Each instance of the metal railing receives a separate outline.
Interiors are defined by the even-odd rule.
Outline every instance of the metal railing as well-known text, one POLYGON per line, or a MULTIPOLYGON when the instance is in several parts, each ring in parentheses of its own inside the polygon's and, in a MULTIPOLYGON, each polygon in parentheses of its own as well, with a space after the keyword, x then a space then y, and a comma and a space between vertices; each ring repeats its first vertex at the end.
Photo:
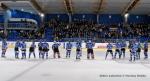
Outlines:
MULTIPOLYGON (((8 27, 5 29, 12 30, 34 30, 38 28, 38 26, 36 24, 32 23, 28 22, 30 23, 26 22, 27 23, 23 22, 10 22, 12 23, 8 23, 8 27)), ((4 29, 4 23, 0 23, 0 28, 3 29, 4 29)))

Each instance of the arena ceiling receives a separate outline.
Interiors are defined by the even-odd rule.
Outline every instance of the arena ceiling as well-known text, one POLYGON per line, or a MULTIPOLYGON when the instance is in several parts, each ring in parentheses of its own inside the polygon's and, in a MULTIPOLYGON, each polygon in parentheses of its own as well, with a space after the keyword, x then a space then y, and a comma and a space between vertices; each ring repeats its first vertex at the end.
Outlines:
POLYGON ((108 14, 122 14, 126 13, 137 14, 145 14, 149 15, 150 13, 150 0, 0 0, 1 5, 2 3, 0 10, 1 11, 7 7, 7 8, 20 10, 32 13, 38 13, 36 12, 45 13, 91 13, 108 14))

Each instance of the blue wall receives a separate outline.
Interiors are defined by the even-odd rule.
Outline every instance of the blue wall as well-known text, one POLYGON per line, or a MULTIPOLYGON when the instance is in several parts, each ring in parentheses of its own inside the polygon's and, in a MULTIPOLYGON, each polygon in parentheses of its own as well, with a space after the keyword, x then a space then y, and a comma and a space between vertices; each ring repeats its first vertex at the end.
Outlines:
POLYGON ((117 14, 101 14, 99 17, 99 23, 102 24, 114 24, 123 23, 123 17, 121 15, 117 14))
POLYGON ((150 16, 148 16, 148 20, 149 22, 148 23, 150 24, 150 16))
POLYGON ((0 15, 0 23, 4 22, 4 16, 2 15, 0 15))
POLYGON ((147 15, 129 15, 128 22, 129 23, 131 24, 136 23, 143 23, 148 24, 149 23, 149 19, 147 15))
POLYGON ((45 19, 46 22, 52 19, 56 19, 60 21, 69 22, 69 16, 66 14, 46 14, 45 19))
MULTIPOLYGON (((118 14, 100 14, 98 20, 99 18, 99 22, 97 23, 102 24, 122 24, 124 21, 124 17, 122 15, 118 14)), ((128 22, 129 24, 136 23, 143 23, 147 24, 149 23, 150 25, 150 16, 144 15, 129 15, 128 22)), ((91 20, 95 22, 97 22, 97 15, 95 14, 73 14, 72 17, 72 21, 79 20, 91 20)), ((58 19, 60 21, 67 21, 68 23, 69 19, 69 16, 66 14, 47 14, 46 17, 45 21, 47 22, 48 21, 55 18, 56 19, 58 19)))
MULTIPOLYGON (((120 23, 120 24, 124 22, 124 17, 118 14, 100 14, 98 20, 99 18, 99 22, 97 23, 104 24, 116 24, 120 23), (111 19, 110 17, 111 15, 111 19)), ((11 10, 12 13, 11 14, 13 18, 26 18, 35 19, 39 24, 41 23, 41 19, 39 15, 35 14, 33 14, 26 12, 15 10, 11 10)), ((128 22, 128 23, 132 24, 133 23, 144 23, 148 24, 149 23, 150 25, 150 16, 144 15, 129 15, 128 22)), ((85 19, 86 20, 91 20, 95 22, 97 22, 97 15, 95 14, 73 14, 72 17, 72 21, 79 20, 79 19, 81 20, 85 19)), ((46 22, 52 19, 55 19, 53 18, 60 20, 58 21, 62 21, 69 22, 69 18, 68 14, 46 14, 45 19, 46 22)), ((1 14, 0 16, 0 22, 3 22, 4 20, 4 18, 1 14)))
MULTIPOLYGON (((72 20, 72 21, 79 20, 83 20, 83 19, 87 20, 91 20, 95 22, 96 22, 97 18, 96 20, 96 15, 94 14, 73 14, 72 16, 71 14, 72 20)), ((46 22, 52 19, 56 19, 60 21, 62 21, 69 22, 69 18, 68 14, 47 14, 45 18, 45 20, 46 22)))
POLYGON ((82 20, 91 20, 95 22, 97 22, 97 15, 95 14, 73 14, 72 17, 72 21, 79 20, 77 19, 82 20))

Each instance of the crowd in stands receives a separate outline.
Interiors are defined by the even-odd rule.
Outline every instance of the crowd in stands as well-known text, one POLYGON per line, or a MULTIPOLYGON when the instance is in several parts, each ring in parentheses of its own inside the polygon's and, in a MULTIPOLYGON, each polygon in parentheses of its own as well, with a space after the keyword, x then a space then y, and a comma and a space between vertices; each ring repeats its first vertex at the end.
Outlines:
POLYGON ((94 28, 96 24, 92 22, 86 21, 78 21, 70 23, 63 22, 59 22, 55 20, 52 20, 49 24, 53 31, 53 36, 56 38, 62 39, 63 38, 83 38, 95 36, 94 35, 92 32, 95 32, 95 29, 94 28))
POLYGON ((70 23, 62 22, 61 22, 55 19, 53 19, 49 21, 49 27, 51 27, 53 31, 53 35, 54 39, 56 39, 60 40, 64 38, 87 38, 104 39, 118 39, 122 38, 126 39, 129 38, 127 39, 142 37, 148 38, 150 35, 150 27, 148 25, 144 24, 132 24, 125 26, 122 25, 124 24, 115 24, 107 25, 97 24, 92 21, 81 20, 77 20, 70 23))
POLYGON ((14 34, 14 31, 17 35, 17 37, 15 38, 20 39, 39 39, 43 37, 44 33, 44 28, 41 28, 37 30, 10 30, 8 31, 8 35, 13 34, 14 34), (13 33, 12 34, 12 32, 13 32, 13 33))
MULTIPOLYGON (((53 40, 61 40, 67 38, 86 38, 103 39, 126 39, 139 38, 143 37, 144 38, 148 38, 150 35, 150 27, 148 25, 144 24, 132 24, 125 26, 122 24, 109 24, 111 25, 98 24, 90 20, 89 21, 85 20, 76 20, 72 22, 69 23, 64 21, 60 21, 56 19, 52 19, 48 22, 48 26, 44 26, 39 28, 36 30, 10 30, 8 31, 8 35, 12 34, 12 32, 16 32, 19 35, 18 38, 32 39, 32 38, 36 39, 43 38, 45 33, 46 33, 47 28, 50 28, 52 31, 52 36, 53 40)), ((22 23, 26 23, 25 25, 28 27, 32 27, 27 25, 32 25, 35 23, 31 23, 27 24, 26 21, 21 21, 23 22, 16 23, 19 24, 18 27, 22 27, 20 26, 22 23)), ((4 36, 3 33, 3 28, 1 27, 1 29, 0 36, 4 36)), ((0 26, 2 26, 4 26, 1 24, 0 26)))
POLYGON ((1 29, 0 32, 0 38, 7 38, 9 40, 15 40, 19 39, 17 40, 24 39, 40 39, 44 37, 45 30, 44 27, 42 27, 38 29, 31 30, 17 29, 18 30, 15 29, 7 30, 7 35, 5 32, 4 34, 4 29, 1 29))
POLYGON ((44 27, 37 28, 37 24, 34 23, 29 21, 25 21, 21 20, 23 21, 18 21, 14 22, 16 21, 10 22, 10 20, 7 28, 12 28, 7 30, 7 34, 8 35, 4 34, 4 23, 0 23, 0 28, 1 28, 0 32, 0 36, 1 38, 5 38, 10 39, 10 40, 15 38, 16 40, 19 39, 38 39, 44 37, 44 29, 45 31, 44 27), (12 29, 15 28, 17 29, 12 29), (26 29, 29 28, 31 29, 26 29))

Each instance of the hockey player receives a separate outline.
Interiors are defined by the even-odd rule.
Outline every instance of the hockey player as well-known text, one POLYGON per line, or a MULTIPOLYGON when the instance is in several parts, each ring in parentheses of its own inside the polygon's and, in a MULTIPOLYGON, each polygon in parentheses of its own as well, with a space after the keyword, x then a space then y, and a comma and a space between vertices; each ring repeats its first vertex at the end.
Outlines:
POLYGON ((90 59, 90 56, 91 56, 92 59, 94 59, 94 52, 93 52, 93 47, 95 46, 94 42, 91 41, 90 39, 86 44, 86 48, 87 48, 87 59, 90 59), (91 55, 90 55, 91 54, 91 55))
POLYGON ((136 58, 138 61, 140 59, 140 55, 141 49, 142 48, 140 42, 137 43, 137 49, 138 47, 137 51, 136 58))
POLYGON ((43 53, 42 48, 42 44, 43 44, 41 40, 38 44, 39 56, 40 59, 42 56, 42 51, 43 53))
POLYGON ((144 44, 144 57, 145 55, 144 59, 148 59, 148 43, 146 41, 144 44))
POLYGON ((66 58, 70 58, 70 57, 72 46, 71 42, 69 41, 66 45, 66 58))
POLYGON ((118 41, 115 45, 116 45, 116 47, 114 59, 116 59, 117 52, 119 55, 119 59, 121 59, 121 45, 118 41))
POLYGON ((26 45, 25 41, 22 41, 21 45, 22 57, 21 59, 26 59, 26 45))
POLYGON ((105 58, 106 61, 108 54, 109 52, 112 56, 112 60, 113 58, 113 51, 112 50, 113 46, 110 42, 107 46, 107 50, 105 58))
POLYGON ((49 45, 47 42, 45 42, 41 45, 43 46, 43 50, 42 59, 46 58, 45 57, 45 55, 47 60, 48 58, 49 45))
POLYGON ((2 53, 1 57, 4 57, 5 59, 5 54, 8 47, 7 44, 6 40, 4 39, 2 42, 2 53))
POLYGON ((80 58, 82 55, 81 51, 82 45, 80 41, 79 40, 76 44, 76 60, 80 60, 80 58))
POLYGON ((126 47, 127 46, 124 40, 121 44, 121 56, 122 54, 124 59, 125 57, 125 55, 126 47))
POLYGON ((130 52, 131 55, 131 49, 133 45, 132 41, 129 41, 129 45, 128 48, 130 52))
POLYGON ((20 41, 17 41, 15 44, 15 49, 14 47, 15 54, 15 58, 18 59, 19 59, 19 53, 20 41))
POLYGON ((60 43, 58 43, 55 41, 54 42, 53 46, 52 44, 53 53, 54 51, 53 58, 56 58, 56 54, 58 54, 58 58, 60 58, 60 54, 59 49, 60 43))
POLYGON ((34 58, 36 58, 35 51, 36 46, 34 41, 33 41, 29 49, 29 60, 32 53, 34 56, 34 58))
POLYGON ((130 52, 131 50, 130 59, 129 61, 135 61, 136 59, 136 54, 138 47, 136 43, 134 42, 133 41, 131 48, 130 52))

